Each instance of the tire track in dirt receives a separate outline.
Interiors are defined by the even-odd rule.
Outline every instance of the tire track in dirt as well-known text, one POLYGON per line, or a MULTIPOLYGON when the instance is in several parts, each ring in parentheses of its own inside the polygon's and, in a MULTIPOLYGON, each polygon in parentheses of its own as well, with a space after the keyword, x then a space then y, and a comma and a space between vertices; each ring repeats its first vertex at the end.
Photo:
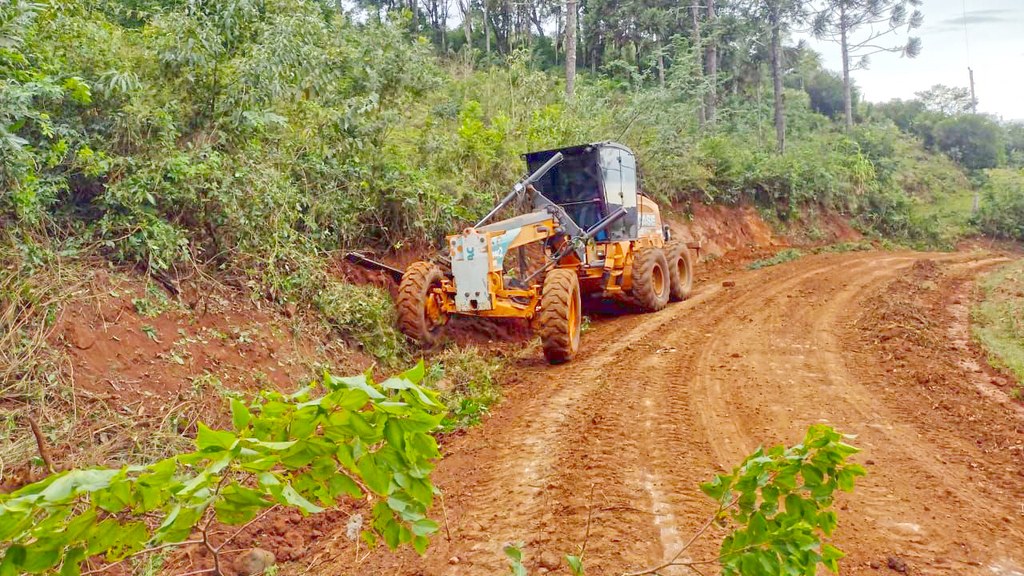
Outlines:
MULTIPOLYGON (((713 321, 729 314, 739 300, 751 300, 785 292, 805 279, 842 265, 838 263, 802 274, 765 283, 752 280, 752 293, 732 292, 711 299, 701 298, 659 313, 658 330, 643 333, 601 360, 605 378, 586 399, 587 407, 564 425, 564 442, 558 445, 559 454, 544 486, 546 502, 555 504, 545 512, 528 544, 534 554, 577 551, 586 534, 586 519, 595 511, 586 549, 600 573, 613 574, 663 556, 686 534, 680 529, 704 523, 712 509, 697 487, 712 471, 706 447, 694 445, 693 415, 687 406, 686 391, 678 389, 678 366, 686 366, 690 350, 666 347, 679 332, 679 325, 690 326, 690 320, 713 321), (670 314, 671 321, 660 320, 670 314)), ((769 279, 778 273, 766 271, 741 275, 736 282, 747 282, 746 278, 769 279)))
POLYGON ((747 324, 731 319, 718 325, 715 337, 698 360, 693 384, 706 430, 730 439, 716 445, 716 455, 720 462, 736 461, 760 442, 794 441, 793 435, 813 423, 826 422, 845 432, 859 434, 858 443, 865 448, 865 456, 877 463, 852 497, 843 500, 861 513, 847 515, 859 539, 854 543, 841 536, 839 541, 862 551, 868 534, 875 549, 849 563, 884 560, 886 551, 900 550, 902 554, 957 573, 982 573, 971 553, 982 553, 991 565, 1021 563, 1020 553, 1007 553, 1022 540, 1020 530, 1003 528, 985 518, 997 519, 1006 514, 1008 502, 992 502, 972 484, 968 471, 941 464, 939 447, 921 441, 911 422, 903 422, 850 375, 843 357, 843 346, 836 335, 837 327, 856 311, 855 304, 913 262, 914 258, 892 258, 853 268, 833 277, 824 277, 797 298, 767 299, 747 324), (987 543, 970 537, 978 532, 987 535, 987 543), (968 510, 972 520, 965 523, 964 512, 968 510), (723 377, 722 369, 729 367, 728 377, 723 377))
POLYGON ((559 387, 550 395, 536 398, 512 433, 504 436, 495 467, 469 493, 467 501, 472 504, 460 516, 465 529, 461 535, 463 551, 458 562, 445 570, 451 574, 492 574, 503 571, 506 564, 502 548, 506 543, 526 540, 532 548, 548 539, 545 531, 551 518, 551 476, 557 473, 555 463, 565 428, 588 412, 593 403, 589 397, 608 382, 607 367, 615 362, 615 357, 663 326, 684 310, 694 307, 717 294, 721 287, 711 286, 701 290, 688 301, 657 314, 636 318, 625 334, 601 334, 619 331, 618 326, 607 326, 584 341, 603 341, 607 343, 587 358, 580 358, 576 362, 548 369, 547 378, 559 387))

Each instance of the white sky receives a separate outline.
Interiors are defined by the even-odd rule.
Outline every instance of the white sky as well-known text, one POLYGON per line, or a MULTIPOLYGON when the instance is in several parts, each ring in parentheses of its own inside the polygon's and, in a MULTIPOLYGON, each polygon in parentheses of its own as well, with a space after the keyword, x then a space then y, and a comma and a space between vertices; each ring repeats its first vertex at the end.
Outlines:
MULTIPOLYGON (((920 37, 923 45, 921 54, 914 60, 905 59, 898 54, 883 53, 872 56, 870 69, 852 72, 856 83, 867 100, 879 102, 895 98, 907 99, 935 84, 969 87, 968 65, 974 69, 979 112, 998 115, 1007 120, 1024 120, 1024 0, 925 0, 920 9, 924 14, 924 25, 912 33, 920 37), (967 35, 965 42, 964 17, 966 7, 967 35)), ((839 45, 827 42, 810 41, 813 48, 821 53, 826 67, 838 71, 842 69, 839 45)), ((901 44, 905 37, 887 36, 888 44, 901 44)))

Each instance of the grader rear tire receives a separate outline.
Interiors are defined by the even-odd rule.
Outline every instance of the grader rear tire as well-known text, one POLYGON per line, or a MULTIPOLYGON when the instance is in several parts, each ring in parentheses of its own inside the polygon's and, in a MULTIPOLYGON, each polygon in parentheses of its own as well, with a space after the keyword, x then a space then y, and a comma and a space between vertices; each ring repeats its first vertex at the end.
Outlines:
POLYGON ((642 308, 651 312, 663 309, 667 304, 669 299, 671 286, 671 279, 665 253, 662 249, 653 247, 639 249, 634 257, 632 267, 632 294, 642 308))
POLYGON ((666 245, 665 250, 671 280, 670 301, 682 301, 688 298, 691 294, 693 282, 693 269, 692 256, 689 249, 684 243, 673 242, 666 245))
POLYGON ((426 345, 433 345, 438 341, 447 318, 443 311, 441 299, 432 291, 442 285, 443 275, 434 263, 420 261, 409 266, 402 277, 397 298, 398 326, 401 332, 414 340, 426 345))
POLYGON ((539 330, 545 357, 552 364, 562 363, 571 360, 579 349, 582 314, 581 313, 581 295, 578 278, 574 270, 556 269, 548 272, 543 284, 539 318, 539 330))

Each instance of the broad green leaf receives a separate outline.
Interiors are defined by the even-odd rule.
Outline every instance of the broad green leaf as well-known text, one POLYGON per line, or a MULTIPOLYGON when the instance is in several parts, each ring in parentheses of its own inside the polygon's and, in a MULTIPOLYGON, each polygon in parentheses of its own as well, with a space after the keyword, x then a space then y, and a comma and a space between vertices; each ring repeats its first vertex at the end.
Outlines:
POLYGON ((66 552, 64 557, 62 567, 58 576, 80 576, 81 572, 81 563, 86 559, 84 547, 76 547, 66 552))
POLYGON ((384 395, 369 384, 369 377, 366 374, 358 376, 337 378, 334 379, 349 388, 364 391, 371 399, 378 400, 386 399, 384 395))
POLYGON ((26 548, 21 545, 13 545, 8 548, 4 554, 3 560, 0 564, 0 576, 18 576, 26 571, 24 567, 27 557, 26 548))
POLYGON ((252 415, 248 408, 241 402, 235 398, 231 398, 230 405, 233 425, 236 430, 241 430, 247 426, 252 419, 252 415))
POLYGON ((84 470, 75 470, 62 474, 40 493, 41 498, 48 503, 57 503, 62 502, 71 496, 86 492, 96 491, 108 487, 110 480, 119 473, 120 469, 86 469, 84 470))
POLYGON ((207 451, 212 449, 229 450, 233 448, 237 441, 237 438, 234 433, 226 431, 216 431, 209 428, 204 424, 198 423, 197 431, 196 445, 200 450, 207 451))
POLYGON ((297 507, 305 513, 319 513, 325 510, 321 507, 316 505, 309 501, 301 495, 289 484, 285 484, 281 487, 280 494, 283 503, 297 507))
POLYGON ((367 392, 361 389, 351 389, 345 391, 338 401, 338 405, 348 410, 353 411, 362 409, 366 405, 370 398, 367 392))
POLYGON ((357 468, 361 477, 369 489, 378 494, 383 495, 387 494, 390 483, 390 478, 386 471, 381 468, 377 462, 374 454, 365 454, 357 463, 357 468))
POLYGON ((363 494, 361 489, 353 479, 343 472, 339 472, 329 479, 330 488, 330 494, 335 497, 345 494, 353 498, 361 498, 363 494))
POLYGON ((824 544, 822 548, 822 561, 830 571, 837 574, 839 573, 838 564, 838 560, 846 556, 842 551, 829 544, 824 544))
POLYGON ((89 557, 103 553, 112 546, 119 536, 120 525, 116 520, 110 519, 102 520, 91 532, 90 537, 87 542, 86 556, 89 557))
POLYGON ((566 555, 565 558, 566 563, 569 565, 571 571, 574 576, 583 576, 584 572, 583 563, 581 558, 577 556, 571 555, 566 555))

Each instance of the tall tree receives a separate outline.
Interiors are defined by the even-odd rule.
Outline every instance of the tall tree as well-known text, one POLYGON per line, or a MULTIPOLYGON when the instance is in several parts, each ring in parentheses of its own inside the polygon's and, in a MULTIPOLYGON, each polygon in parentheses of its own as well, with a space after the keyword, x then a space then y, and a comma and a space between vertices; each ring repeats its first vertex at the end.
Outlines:
POLYGON ((781 45, 782 25, 782 0, 771 0, 769 10, 770 40, 770 49, 773 84, 773 97, 774 121, 776 132, 776 147, 779 154, 784 153, 786 136, 782 78, 782 49, 781 45))
POLYGON ((950 87, 940 84, 935 84, 928 90, 914 93, 927 109, 947 116, 967 113, 973 110, 975 104, 972 99, 970 89, 961 87, 950 87))
POLYGON ((463 27, 466 40, 467 52, 470 64, 472 61, 472 54, 473 50, 472 45, 472 22, 470 9, 472 8, 469 0, 458 0, 463 19, 463 27))
POLYGON ((823 0, 813 17, 813 33, 816 38, 838 43, 841 47, 843 68, 845 124, 848 130, 853 123, 851 71, 866 68, 869 64, 871 55, 883 52, 902 53, 904 57, 913 58, 919 54, 921 46, 920 38, 909 36, 907 42, 901 45, 881 45, 882 38, 905 29, 908 33, 923 24, 923 15, 919 9, 908 13, 908 6, 919 7, 923 0, 823 0), (867 31, 862 37, 857 34, 863 30, 867 31))
POLYGON ((1004 159, 1005 149, 1002 129, 994 120, 981 115, 963 115, 940 121, 935 128, 936 145, 951 158, 969 170, 978 170, 997 167, 1004 159))
POLYGON ((787 32, 790 25, 802 19, 804 0, 756 0, 753 11, 749 15, 750 19, 756 22, 762 21, 767 24, 768 43, 773 86, 774 119, 777 151, 781 154, 785 151, 786 131, 784 108, 783 75, 783 62, 784 50, 782 44, 783 37, 787 32))
POLYGON ((566 49, 565 69, 566 81, 566 95, 571 99, 574 95, 574 89, 576 70, 576 61, 577 5, 576 0, 566 0, 566 49))
POLYGON ((716 0, 706 0, 707 6, 707 20, 710 31, 705 50, 706 70, 708 81, 708 89, 705 95, 706 109, 705 113, 707 122, 714 126, 717 112, 717 78, 718 56, 718 45, 715 25, 717 19, 716 0))
MULTIPOLYGON (((695 0, 694 4, 691 6, 692 28, 692 39, 695 49, 699 50, 703 44, 700 16, 700 11, 699 0, 695 0)), ((697 111, 698 117, 698 123, 699 127, 703 128, 707 120, 704 106, 699 106, 697 111)), ((697 66, 698 70, 702 71, 701 66, 697 66)))
POLYGON ((489 55, 491 51, 491 46, 490 25, 488 7, 488 0, 482 0, 483 10, 483 23, 485 34, 486 53, 489 55))

